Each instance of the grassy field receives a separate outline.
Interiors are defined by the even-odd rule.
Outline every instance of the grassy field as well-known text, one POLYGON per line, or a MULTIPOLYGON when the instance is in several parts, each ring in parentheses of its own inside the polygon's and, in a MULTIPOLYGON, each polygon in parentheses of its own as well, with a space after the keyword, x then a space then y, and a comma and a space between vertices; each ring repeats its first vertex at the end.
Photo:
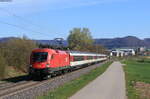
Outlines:
POLYGON ((137 82, 141 82, 145 84, 150 84, 150 59, 142 58, 134 58, 126 60, 122 63, 126 64, 126 66, 124 68, 126 75, 126 82, 128 95, 128 99, 147 99, 149 99, 142 96, 142 98, 141 98, 141 94, 145 93, 144 92, 144 90, 146 89, 141 89, 143 92, 143 93, 140 92, 142 91, 137 91, 136 87, 137 83, 137 82))
POLYGON ((103 73, 108 67, 112 62, 107 62, 109 63, 103 64, 104 65, 93 70, 89 73, 85 75, 83 75, 77 79, 73 80, 74 81, 69 82, 62 86, 58 88, 53 91, 48 92, 46 95, 38 97, 38 99, 68 99, 68 97, 72 96, 74 94, 79 90, 82 88, 97 77, 103 73))

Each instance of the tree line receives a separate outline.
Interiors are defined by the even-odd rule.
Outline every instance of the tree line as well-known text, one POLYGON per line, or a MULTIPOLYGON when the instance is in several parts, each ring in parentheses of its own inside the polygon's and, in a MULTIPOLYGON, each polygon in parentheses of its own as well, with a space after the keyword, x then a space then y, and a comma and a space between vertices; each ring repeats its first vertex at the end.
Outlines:
POLYGON ((6 42, 0 44, 0 77, 1 79, 6 77, 8 74, 10 70, 10 68, 12 68, 16 70, 16 71, 20 71, 26 73, 27 71, 27 66, 29 63, 29 59, 31 51, 35 48, 37 48, 37 44, 35 42, 24 37, 25 38, 20 38, 12 39, 6 42))

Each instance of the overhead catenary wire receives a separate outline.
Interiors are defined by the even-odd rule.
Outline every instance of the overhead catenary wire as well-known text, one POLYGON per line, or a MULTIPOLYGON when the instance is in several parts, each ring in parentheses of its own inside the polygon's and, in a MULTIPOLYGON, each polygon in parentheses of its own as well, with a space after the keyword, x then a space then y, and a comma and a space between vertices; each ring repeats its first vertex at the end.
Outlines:
MULTIPOLYGON (((39 25, 33 24, 34 23, 22 17, 15 14, 8 10, 1 7, 0 6, 0 10, 10 15, 11 15, 16 18, 28 24, 36 27, 41 28, 39 25)), ((18 25, 6 22, 0 20, 0 23, 4 24, 18 28, 31 32, 36 33, 38 33, 42 35, 43 34, 47 36, 50 36, 46 33, 40 32, 36 30, 23 27, 23 26, 18 25)), ((49 34, 50 34, 50 33, 49 32, 49 34)))
POLYGON ((31 29, 25 28, 25 27, 14 24, 13 24, 6 22, 0 20, 0 23, 3 24, 4 24, 15 27, 23 30, 36 33, 43 34, 47 35, 47 34, 39 32, 40 31, 36 31, 31 29))
POLYGON ((8 10, 1 7, 0 6, 0 10, 10 15, 11 15, 16 18, 28 24, 32 25, 36 27, 41 28, 40 26, 35 24, 29 20, 22 17, 18 15, 17 15, 14 13, 8 10))

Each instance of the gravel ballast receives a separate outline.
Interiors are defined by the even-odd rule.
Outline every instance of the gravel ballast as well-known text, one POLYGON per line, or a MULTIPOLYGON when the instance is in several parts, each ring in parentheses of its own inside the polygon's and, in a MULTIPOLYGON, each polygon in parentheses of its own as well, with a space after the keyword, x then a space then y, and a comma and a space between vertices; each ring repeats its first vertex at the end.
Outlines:
POLYGON ((64 75, 53 78, 50 80, 41 84, 33 86, 29 88, 28 88, 15 92, 15 94, 12 93, 12 94, 1 98, 4 99, 33 99, 38 96, 41 95, 42 95, 47 92, 56 88, 57 88, 62 85, 81 76, 81 75, 89 73, 90 71, 102 65, 104 63, 100 63, 100 64, 91 65, 91 66, 84 68, 78 70, 70 73, 68 73, 64 75))

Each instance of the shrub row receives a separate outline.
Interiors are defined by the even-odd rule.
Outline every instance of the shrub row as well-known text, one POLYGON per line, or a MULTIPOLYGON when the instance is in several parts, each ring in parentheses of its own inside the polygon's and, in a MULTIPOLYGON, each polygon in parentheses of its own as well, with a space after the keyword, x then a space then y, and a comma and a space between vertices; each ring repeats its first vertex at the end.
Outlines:
POLYGON ((6 71, 6 68, 10 66, 14 67, 15 68, 20 71, 25 72, 27 72, 27 66, 29 62, 29 59, 31 51, 35 48, 37 48, 37 46, 35 42, 24 37, 25 38, 18 38, 12 39, 6 42, 2 43, 0 43, 0 79, 4 78, 5 77, 5 73, 6 75, 8 71, 9 73, 9 70, 6 71))

